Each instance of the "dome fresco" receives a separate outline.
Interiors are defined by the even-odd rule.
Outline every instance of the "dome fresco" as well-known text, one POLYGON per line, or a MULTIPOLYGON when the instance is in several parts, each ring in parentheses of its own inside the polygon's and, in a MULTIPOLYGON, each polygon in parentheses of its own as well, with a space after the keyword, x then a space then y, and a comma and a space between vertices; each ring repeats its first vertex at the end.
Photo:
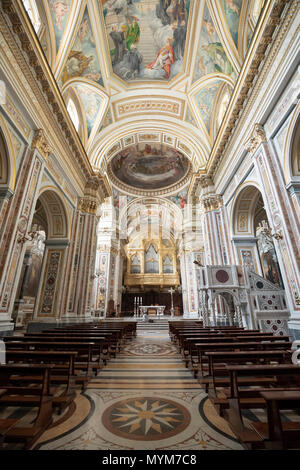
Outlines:
POLYGON ((130 147, 117 154, 112 160, 110 164, 113 173, 119 181, 135 188, 149 190, 155 190, 170 186, 181 181, 190 169, 190 164, 187 158, 179 151, 163 144, 140 144, 130 147))

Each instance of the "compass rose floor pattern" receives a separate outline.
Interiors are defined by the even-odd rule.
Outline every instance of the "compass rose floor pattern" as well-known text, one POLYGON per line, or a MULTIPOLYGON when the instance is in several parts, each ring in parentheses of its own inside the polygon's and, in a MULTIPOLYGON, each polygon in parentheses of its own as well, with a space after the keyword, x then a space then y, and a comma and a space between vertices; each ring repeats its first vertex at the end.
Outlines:
POLYGON ((61 415, 41 437, 34 449, 49 450, 212 450, 227 450, 242 449, 224 419, 220 418, 189 370, 185 368, 180 356, 170 341, 167 331, 153 331, 139 331, 136 338, 125 346, 116 358, 112 359, 90 383, 86 391, 78 394, 72 406, 61 415))

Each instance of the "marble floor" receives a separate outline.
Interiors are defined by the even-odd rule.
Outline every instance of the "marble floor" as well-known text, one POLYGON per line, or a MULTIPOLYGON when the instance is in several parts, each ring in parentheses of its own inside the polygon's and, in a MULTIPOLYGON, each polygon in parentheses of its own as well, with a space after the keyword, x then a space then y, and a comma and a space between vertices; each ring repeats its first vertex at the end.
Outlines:
POLYGON ((242 449, 231 432, 225 420, 219 417, 190 371, 185 368, 179 355, 169 339, 168 331, 144 330, 140 329, 136 338, 126 344, 116 358, 112 359, 91 382, 84 393, 79 392, 73 404, 63 415, 57 416, 53 424, 41 437, 33 448, 42 450, 156 450, 229 450, 242 449))

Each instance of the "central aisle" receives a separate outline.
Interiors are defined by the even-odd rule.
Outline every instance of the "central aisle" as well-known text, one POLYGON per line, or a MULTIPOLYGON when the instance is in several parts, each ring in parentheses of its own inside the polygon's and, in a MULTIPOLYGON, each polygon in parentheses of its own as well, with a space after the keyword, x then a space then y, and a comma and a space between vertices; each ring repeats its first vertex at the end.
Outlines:
POLYGON ((241 449, 224 420, 219 417, 189 370, 185 368, 180 356, 170 341, 167 330, 161 331, 142 327, 138 329, 137 337, 126 345, 116 358, 110 360, 108 364, 89 385, 85 392, 77 396, 74 406, 58 419, 52 427, 42 436, 36 448, 45 449, 74 450, 78 449, 103 450, 161 449, 168 450, 241 449))

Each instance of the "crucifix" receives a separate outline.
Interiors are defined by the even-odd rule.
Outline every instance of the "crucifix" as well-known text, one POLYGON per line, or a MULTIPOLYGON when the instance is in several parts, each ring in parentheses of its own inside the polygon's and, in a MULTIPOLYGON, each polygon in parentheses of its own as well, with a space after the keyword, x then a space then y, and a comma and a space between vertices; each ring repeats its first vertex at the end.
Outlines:
POLYGON ((171 308, 170 310, 172 318, 174 315, 173 298, 173 293, 176 291, 171 287, 168 292, 171 294, 171 308))

